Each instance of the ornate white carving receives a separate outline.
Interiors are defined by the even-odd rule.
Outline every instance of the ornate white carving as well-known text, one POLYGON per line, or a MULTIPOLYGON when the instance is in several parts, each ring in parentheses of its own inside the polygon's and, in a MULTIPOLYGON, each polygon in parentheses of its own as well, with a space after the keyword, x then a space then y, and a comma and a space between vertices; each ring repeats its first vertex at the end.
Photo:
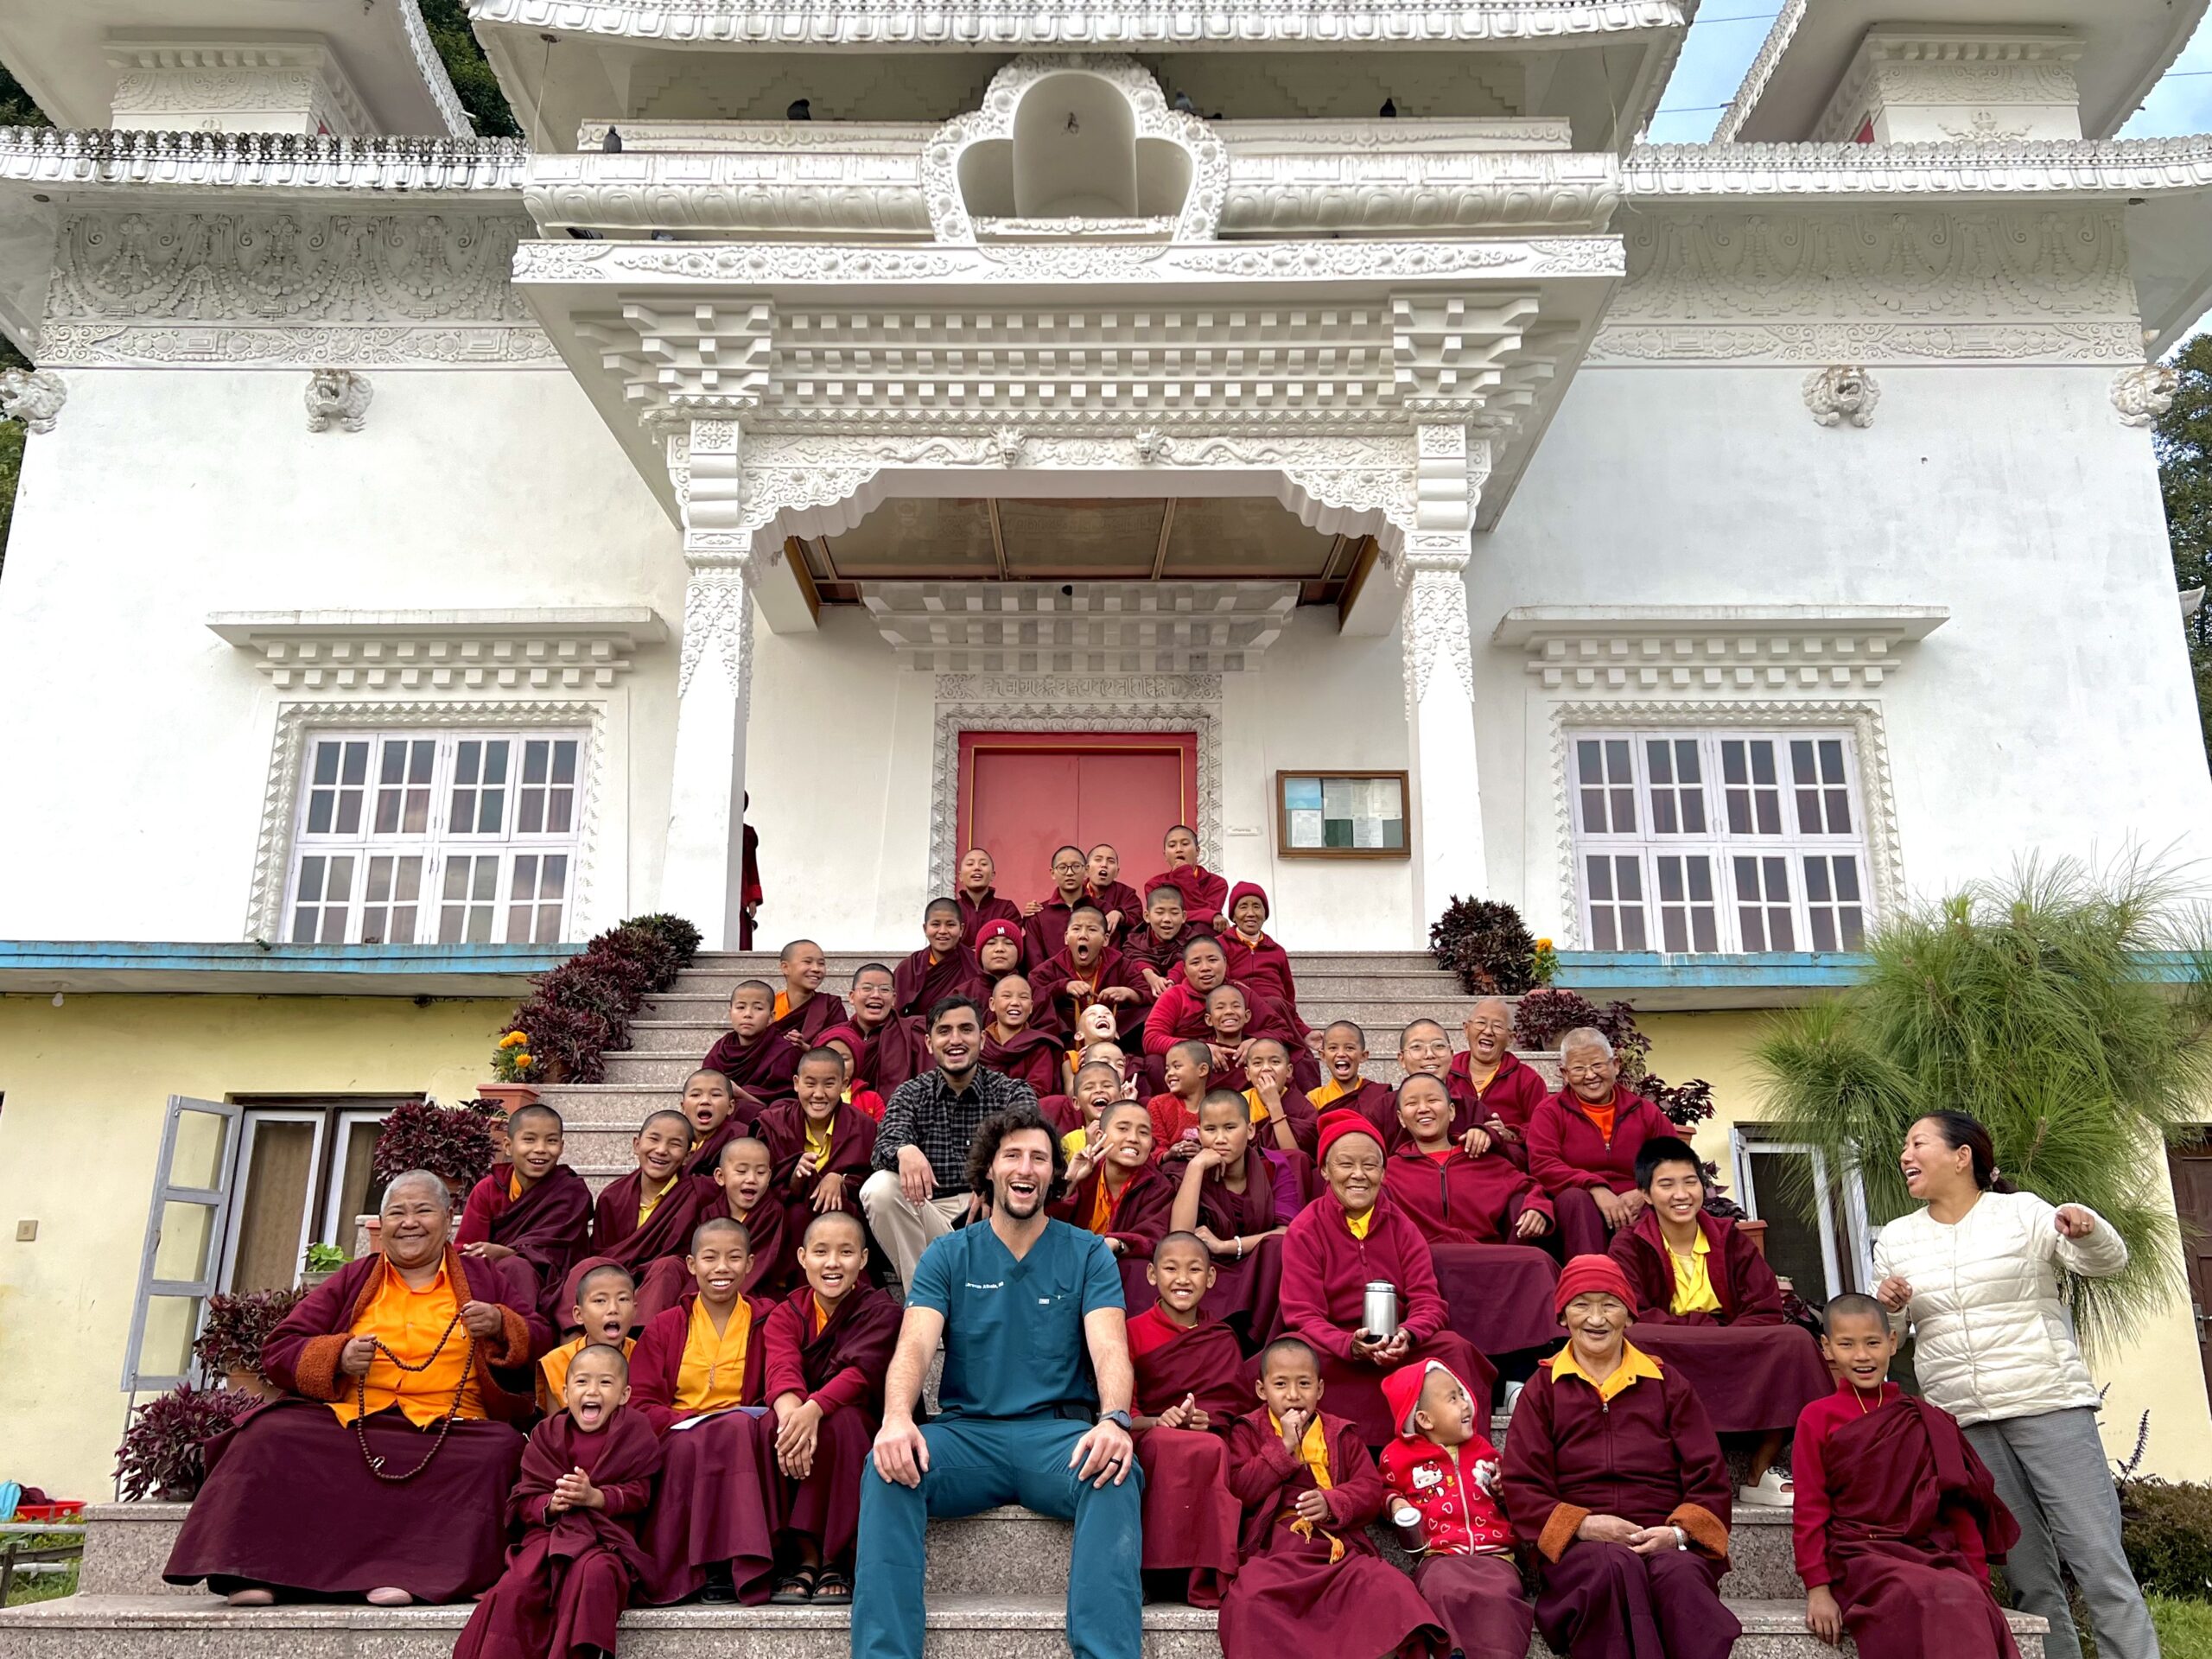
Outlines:
POLYGON ((2121 372, 2115 378, 2109 396, 2124 424, 2139 428, 2152 427, 2171 409, 2178 387, 2177 372, 2164 364, 2145 364, 2121 372))
POLYGON ((553 365, 550 347, 513 292, 505 270, 525 219, 436 213, 334 214, 284 212, 208 214, 125 211, 73 215, 62 226, 48 299, 41 353, 60 363, 408 365, 505 366, 540 359, 553 365))
POLYGON ((410 54, 423 82, 449 133, 457 137, 466 137, 474 133, 474 124, 461 103, 439 52, 421 15, 417 0, 394 0, 410 54))
MULTIPOLYGON (((959 735, 967 730, 1016 731, 1195 732, 1198 754, 1198 798, 1192 826, 1198 833, 1202 861, 1217 870, 1223 864, 1222 775, 1220 680, 1211 675, 1148 677, 1131 681, 946 675, 938 677, 929 876, 932 893, 951 893, 958 855, 959 735)), ((1125 859, 1139 860, 1150 849, 1124 849, 1125 859)), ((1139 880, 1152 871, 1131 868, 1130 877, 1139 880)))
POLYGON ((343 611, 221 613, 208 617, 209 629, 251 658, 279 690, 325 692, 402 691, 411 693, 571 690, 609 688, 632 667, 635 651, 664 641, 666 627, 650 609, 569 608, 516 611, 346 612, 343 611))
POLYGON ((1468 609, 1464 575, 1465 559, 1408 558, 1411 575, 1405 596, 1402 628, 1408 714, 1421 702, 1440 664, 1471 709, 1474 696, 1468 609))
POLYGON ((1624 162, 1623 188, 1630 207, 1650 207, 1663 200, 1749 199, 1785 207, 1807 197, 1884 199, 1904 196, 1990 198, 2145 194, 2200 190, 2212 181, 2212 135, 2094 141, 2030 140, 1877 145, 1842 143, 1636 145, 1624 162))
POLYGON ((579 842, 572 866, 571 915, 584 932, 592 929, 590 894, 599 839, 602 833, 607 701, 599 698, 570 700, 315 700, 283 702, 278 708, 246 915, 245 938, 272 942, 283 937, 283 906, 307 734, 310 730, 585 728, 586 731, 584 791, 579 842))
POLYGON ((905 667, 938 672, 1170 674, 1253 669, 1285 626, 1300 594, 1294 582, 1081 582, 1065 594, 1062 584, 1042 582, 862 582, 860 597, 905 667))
POLYGON ((398 189, 463 193, 480 199, 518 195, 531 158, 519 140, 252 133, 224 134, 101 129, 17 128, 0 129, 0 179, 36 185, 190 185, 220 193, 258 189, 356 191, 398 189))
POLYGON ((1948 619, 1947 607, 1808 605, 1779 607, 1733 606, 1526 607, 1505 612, 1491 637, 1499 645, 1525 649, 1527 673, 1546 691, 1637 695, 1667 693, 1731 698, 1798 694, 1827 695, 1878 688, 1901 665, 1900 646, 1921 640, 1948 619))
POLYGON ((712 649, 741 706, 749 706, 753 653, 748 569, 735 565, 694 568, 688 585, 679 668, 679 697, 688 691, 695 672, 706 653, 712 649))
POLYGON ((1845 424, 1861 429, 1870 426, 1880 394, 1878 385, 1862 366, 1833 365, 1808 375, 1803 385, 1802 396, 1815 423, 1826 428, 1845 424))
POLYGON ((1755 730, 1765 728, 1848 728, 1855 740, 1870 878, 1877 911, 1892 911, 1906 899, 1898 821, 1886 743, 1883 705, 1878 699, 1807 699, 1601 702, 1561 701, 1552 705, 1553 741, 1548 779, 1529 785, 1548 789, 1552 804, 1556 874, 1568 944, 1581 945, 1579 894, 1567 781, 1570 745, 1578 728, 1630 727, 1660 730, 1719 725, 1755 730))
POLYGON ((339 60, 321 41, 297 39, 257 41, 158 37, 110 33, 105 54, 109 66, 119 71, 111 100, 113 125, 121 128, 276 130, 350 134, 371 130, 375 125, 339 60))
POLYGON ((350 370, 324 366, 311 372, 304 394, 309 432, 328 431, 334 423, 347 433, 364 430, 366 413, 374 391, 367 377, 350 370))
POLYGON ((1862 38, 1841 80, 1808 136, 1816 141, 1849 142, 1866 121, 1876 123, 1879 143, 1927 142, 1942 125, 1930 111, 1946 109, 1967 129, 1952 137, 2043 137, 2077 141, 2081 135, 2074 66, 2082 55, 2081 37, 2063 30, 1979 29, 1954 28, 1877 29, 1862 38), (2002 110, 2013 124, 2007 130, 1998 112, 2002 110))
POLYGON ((50 371, 11 369, 0 372, 0 415, 22 421, 29 433, 39 434, 51 433, 67 396, 67 385, 60 375, 50 371))
POLYGON ((1869 323, 1664 324, 1601 327, 1585 361, 1595 364, 1646 365, 1713 362, 1742 365, 1808 365, 1836 363, 2128 363, 2140 359, 2143 332, 2132 320, 2106 322, 2044 322, 1896 325, 1869 323))

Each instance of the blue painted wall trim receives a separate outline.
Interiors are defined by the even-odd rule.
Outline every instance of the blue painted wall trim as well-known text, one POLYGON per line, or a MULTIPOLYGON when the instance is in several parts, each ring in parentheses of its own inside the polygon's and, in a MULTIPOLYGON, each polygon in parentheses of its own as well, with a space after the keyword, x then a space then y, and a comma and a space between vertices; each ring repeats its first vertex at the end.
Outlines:
POLYGON ((477 974, 510 978, 549 971, 582 950, 582 945, 562 947, 480 944, 409 945, 311 944, 289 944, 265 946, 256 943, 54 942, 0 940, 0 972, 213 972, 264 974, 275 976, 303 972, 371 976, 477 974))

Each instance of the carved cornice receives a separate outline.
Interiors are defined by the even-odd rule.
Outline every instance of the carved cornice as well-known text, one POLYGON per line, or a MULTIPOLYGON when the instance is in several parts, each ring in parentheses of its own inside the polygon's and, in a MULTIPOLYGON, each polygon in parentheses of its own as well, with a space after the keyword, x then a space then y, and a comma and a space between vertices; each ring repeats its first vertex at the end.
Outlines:
POLYGON ((43 187, 141 186, 219 189, 461 192, 474 195, 519 194, 530 160, 526 146, 515 140, 242 133, 233 134, 0 127, 0 180, 43 187))
POLYGON ((376 126, 339 59, 319 39, 303 38, 273 40, 196 39, 117 31, 106 37, 107 65, 119 71, 112 97, 113 120, 118 127, 148 126, 149 115, 183 115, 182 125, 193 125, 192 118, 226 114, 281 114, 321 124, 323 131, 357 133, 376 126))
POLYGON ((451 135, 462 138, 474 134, 474 128, 453 86, 442 58, 420 13, 418 0, 396 0, 396 7, 410 52, 423 84, 451 135))
POLYGON ((755 45, 791 50, 842 45, 971 47, 1000 50, 1061 48, 1156 48, 1173 45, 1295 43, 1318 46, 1404 48, 1431 42, 1485 42, 1549 47, 1613 35, 1683 29, 1691 7, 1668 0, 1471 0, 1445 9, 1424 0, 1376 0, 1354 6, 1334 0, 1225 0, 1203 7, 1179 6, 1160 0, 1088 0, 1081 5, 1045 8, 1020 0, 951 0, 922 8, 900 0, 853 0, 834 6, 798 6, 786 0, 605 0, 586 8, 565 0, 472 0, 471 16, 475 25, 557 30, 686 45, 755 45))
POLYGON ((1807 366, 1847 361, 1865 364, 2133 364, 2143 355, 2142 331, 2132 321, 2088 323, 1981 323, 1906 325, 1872 323, 1610 326, 1599 330, 1585 360, 1588 365, 1641 366, 1720 362, 1741 365, 1807 366))
POLYGON ((1741 143, 1639 145, 1630 150, 1624 165, 1622 190, 1630 208, 1675 201, 1730 199, 1788 204, 1809 197, 1871 200, 1918 195, 1978 198, 2030 196, 2091 198, 2145 195, 2212 188, 2212 135, 2137 139, 1966 141, 1928 144, 1741 143))
POLYGON ((1253 668, 1281 633, 1299 599, 1296 583, 1174 581, 1160 582, 1083 582, 1067 594, 1058 582, 863 582, 860 594, 881 634, 907 668, 957 674, 1185 675, 1198 672, 1234 672, 1253 668))
POLYGON ((1808 0, 1784 0, 1730 105, 1717 124, 1713 138, 1715 144, 1732 143, 1761 99, 1808 10, 1808 0))
POLYGON ((1808 136, 1816 140, 1850 142, 1862 118, 1879 117, 1888 109, 1938 105, 1979 109, 1991 119, 2020 123, 2006 137, 2027 137, 2037 119, 2063 123, 2064 130, 2049 136, 2078 137, 2079 92, 2073 73, 2083 45, 2079 36, 2065 30, 1981 29, 1956 27, 1873 29, 1860 42, 1841 80, 1808 136))
POLYGON ((665 624, 649 608, 485 611, 219 613, 207 618, 210 630, 243 652, 282 690, 352 693, 361 691, 461 692, 574 690, 609 687, 632 667, 635 652, 665 641, 665 624))
POLYGON ((1637 696, 1669 693, 1728 698, 1803 694, 1828 695, 1877 687, 1900 665, 1899 645, 1920 641, 1949 618, 1948 607, 1804 606, 1770 607, 1732 606, 1529 607, 1507 611, 1492 632, 1493 642, 1527 652, 1526 671, 1544 690, 1637 696))

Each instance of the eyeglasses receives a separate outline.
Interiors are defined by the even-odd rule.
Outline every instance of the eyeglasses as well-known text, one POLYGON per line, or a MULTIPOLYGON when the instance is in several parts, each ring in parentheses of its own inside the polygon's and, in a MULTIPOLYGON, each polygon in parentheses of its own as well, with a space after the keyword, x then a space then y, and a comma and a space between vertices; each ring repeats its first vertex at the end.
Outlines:
POLYGON ((1580 1066, 1562 1065, 1562 1076, 1570 1080, 1593 1078, 1602 1076, 1612 1062, 1609 1060, 1580 1066))

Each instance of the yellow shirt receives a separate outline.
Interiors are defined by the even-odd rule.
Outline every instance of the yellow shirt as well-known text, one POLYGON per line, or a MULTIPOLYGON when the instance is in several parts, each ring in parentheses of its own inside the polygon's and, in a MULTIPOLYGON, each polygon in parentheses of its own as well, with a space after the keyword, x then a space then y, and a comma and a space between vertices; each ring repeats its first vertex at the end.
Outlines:
MULTIPOLYGON (((1299 1456, 1315 1481, 1317 1488, 1325 1492, 1332 1489, 1334 1484, 1330 1472, 1328 1445, 1320 1414, 1314 1412, 1300 1438, 1299 1456)), ((1292 1530, 1303 1537, 1312 1538, 1317 1531, 1313 1524, 1301 1518, 1292 1519, 1292 1530)), ((1332 1563, 1343 1558, 1344 1548, 1341 1539, 1324 1532, 1331 1545, 1330 1560, 1332 1563)), ((1271 1410, 1268 1414, 1270 1427, 1280 1440, 1281 1423, 1271 1410)), ((1295 1516, 1294 1506, 1285 1510, 1284 1516, 1295 1516)))
POLYGON ((638 1212, 638 1226, 642 1227, 658 1205, 684 1175, 680 1166, 662 1188, 642 1198, 638 1212))
POLYGON ((1603 1402, 1609 1402, 1641 1378, 1657 1380, 1663 1375, 1658 1363, 1630 1344, 1624 1343, 1622 1361, 1613 1373, 1601 1382, 1590 1376, 1575 1361, 1571 1344, 1562 1348, 1549 1363, 1554 1381, 1570 1376, 1580 1377, 1597 1389, 1603 1402))
POLYGON ((1354 1237, 1363 1241, 1367 1236, 1374 1218, 1375 1210, 1371 1205, 1369 1210, 1357 1216, 1346 1212, 1345 1219, 1348 1227, 1354 1237))
MULTIPOLYGON (((548 1413, 563 1409, 565 1395, 565 1379, 571 1361, 590 1340, 581 1335, 548 1351, 540 1360, 540 1406, 548 1413)), ((626 1360, 632 1355, 635 1345, 634 1338, 625 1338, 621 1349, 626 1360)))
POLYGON ((694 1301, 677 1381, 675 1404, 680 1412, 692 1413, 719 1410, 744 1404, 744 1377, 752 1313, 749 1304, 741 1298, 730 1313, 725 1329, 718 1334, 703 1301, 694 1301))
POLYGON ((834 1119, 817 1125, 813 1120, 803 1118, 804 1128, 804 1150, 813 1156, 817 1174, 827 1168, 830 1154, 834 1119))
MULTIPOLYGON (((386 1262, 380 1284, 369 1306, 351 1327, 353 1337, 372 1337, 410 1366, 425 1366, 420 1370, 404 1370, 379 1350, 358 1396, 372 1414, 397 1403, 409 1421, 421 1427, 437 1423, 453 1409, 456 1388, 461 1390, 458 1416, 467 1421, 485 1417, 466 1329, 455 1322, 460 1305, 442 1265, 429 1286, 416 1291, 386 1262)), ((340 1422, 351 1424, 359 1414, 353 1379, 340 1375, 343 1395, 331 1404, 340 1422)))
POLYGON ((1087 1145, 1087 1129, 1078 1128, 1069 1132, 1063 1136, 1061 1144, 1064 1154, 1071 1159, 1087 1145))
POLYGON ((1308 1101, 1319 1110, 1325 1108, 1354 1091, 1331 1077, 1320 1088, 1308 1091, 1308 1101))
POLYGON ((1250 1121, 1256 1124, 1265 1122, 1268 1115, 1268 1109, 1257 1089, 1249 1089, 1244 1091, 1244 1096, 1249 1106, 1250 1121))
POLYGON ((1691 1252, 1687 1255, 1675 1251, 1671 1244, 1666 1245, 1674 1273, 1674 1290, 1669 1304, 1669 1312, 1677 1316, 1695 1313, 1720 1313, 1722 1305, 1713 1286, 1709 1268, 1711 1241, 1700 1227, 1691 1252))

